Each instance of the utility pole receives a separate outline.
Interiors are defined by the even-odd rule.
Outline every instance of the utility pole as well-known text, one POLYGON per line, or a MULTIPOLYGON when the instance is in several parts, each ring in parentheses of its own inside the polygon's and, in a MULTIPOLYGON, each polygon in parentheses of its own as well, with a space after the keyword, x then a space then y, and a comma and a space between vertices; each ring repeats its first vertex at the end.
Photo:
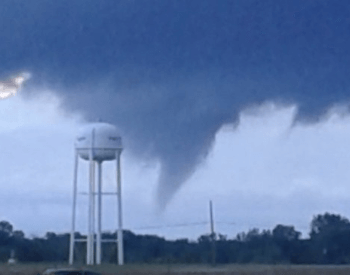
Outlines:
POLYGON ((209 204, 210 218, 211 232, 212 250, 212 265, 215 266, 216 264, 216 247, 215 240, 216 238, 214 228, 213 210, 212 201, 210 200, 209 204))

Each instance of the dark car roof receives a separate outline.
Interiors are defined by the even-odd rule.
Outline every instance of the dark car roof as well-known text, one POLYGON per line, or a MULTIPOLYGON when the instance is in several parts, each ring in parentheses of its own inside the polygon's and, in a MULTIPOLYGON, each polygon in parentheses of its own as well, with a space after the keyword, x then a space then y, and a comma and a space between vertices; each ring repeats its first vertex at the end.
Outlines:
POLYGON ((100 275, 102 274, 92 271, 88 270, 84 270, 71 268, 52 268, 45 270, 43 273, 43 275, 100 275))

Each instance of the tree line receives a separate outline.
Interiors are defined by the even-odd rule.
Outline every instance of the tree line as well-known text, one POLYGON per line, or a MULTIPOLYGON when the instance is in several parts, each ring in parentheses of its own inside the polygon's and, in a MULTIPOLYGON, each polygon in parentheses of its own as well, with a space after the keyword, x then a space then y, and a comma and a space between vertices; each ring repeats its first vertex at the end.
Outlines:
MULTIPOLYGON (((348 219, 336 214, 326 213, 314 216, 311 222, 308 238, 301 238, 301 234, 291 225, 277 225, 271 230, 260 230, 256 228, 240 233, 234 238, 230 239, 221 234, 213 234, 203 235, 194 241, 186 239, 169 240, 155 235, 140 235, 127 230, 123 231, 124 236, 125 258, 126 263, 161 263, 165 264, 178 263, 214 263, 218 264, 237 263, 295 264, 350 264, 350 223, 348 219)), ((6 221, 0 221, 0 262, 7 262, 13 250, 15 257, 19 262, 68 262, 69 233, 59 234, 52 232, 47 232, 44 237, 27 238, 21 230, 14 230, 12 225, 6 221)), ((103 243, 103 262, 115 263, 117 259, 117 248, 116 243, 103 243)), ((86 243, 78 242, 75 248, 75 256, 76 262, 84 263, 86 252, 86 243)), ((104 232, 102 238, 111 239, 116 239, 116 232, 112 233, 104 232)), ((77 232, 75 238, 82 238, 87 237, 77 232)))

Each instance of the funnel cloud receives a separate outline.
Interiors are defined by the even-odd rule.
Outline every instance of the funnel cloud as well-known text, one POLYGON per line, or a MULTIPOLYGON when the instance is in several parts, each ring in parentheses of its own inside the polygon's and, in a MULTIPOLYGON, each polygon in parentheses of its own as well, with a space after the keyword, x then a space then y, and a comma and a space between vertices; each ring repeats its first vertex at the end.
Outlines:
POLYGON ((268 102, 297 106, 296 122, 316 122, 321 120, 330 109, 339 104, 348 108, 350 96, 350 52, 349 22, 350 2, 346 0, 305 1, 301 0, 245 0, 237 1, 187 0, 94 1, 90 0, 28 1, 5 0, 0 5, 1 45, 0 74, 24 67, 36 75, 30 90, 35 94, 35 85, 49 86, 62 97, 68 110, 83 112, 88 119, 102 118, 120 127, 129 150, 139 157, 160 164, 158 199, 159 205, 163 207, 206 157, 215 140, 216 133, 224 124, 238 125, 240 111, 268 102))

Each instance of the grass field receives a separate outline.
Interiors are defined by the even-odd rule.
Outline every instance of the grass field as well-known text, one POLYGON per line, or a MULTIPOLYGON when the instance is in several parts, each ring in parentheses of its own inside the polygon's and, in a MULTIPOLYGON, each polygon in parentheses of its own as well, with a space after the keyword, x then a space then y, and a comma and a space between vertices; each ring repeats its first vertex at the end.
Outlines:
MULTIPOLYGON (((126 265, 122 267, 119 267, 115 265, 103 265, 98 267, 88 268, 99 272, 105 275, 119 274, 122 275, 165 275, 169 274, 178 275, 207 275, 211 274, 220 275, 290 275, 294 274, 307 275, 341 275, 350 274, 350 266, 313 266, 277 265, 225 265, 213 267, 202 265, 126 265)), ((20 264, 11 266, 4 264, 0 266, 0 275, 34 275, 41 274, 46 268, 57 267, 64 267, 64 265, 51 264, 20 264)))

